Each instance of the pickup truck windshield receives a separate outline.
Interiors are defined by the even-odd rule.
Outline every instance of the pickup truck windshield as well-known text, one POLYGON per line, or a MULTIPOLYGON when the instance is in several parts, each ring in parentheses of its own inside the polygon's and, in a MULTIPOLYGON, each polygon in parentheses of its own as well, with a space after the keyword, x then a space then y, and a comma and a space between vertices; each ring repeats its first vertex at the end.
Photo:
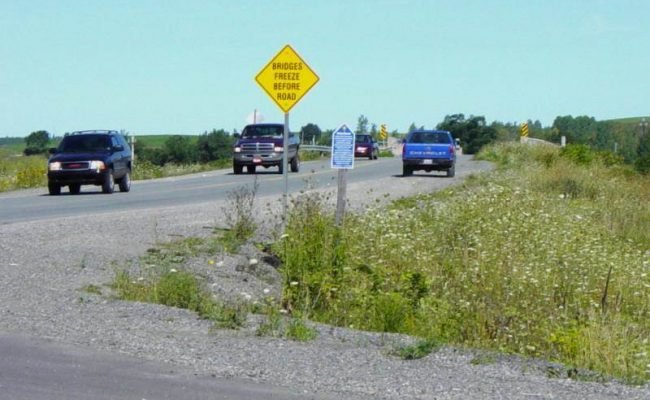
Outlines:
POLYGON ((248 138, 257 137, 283 137, 284 131, 284 126, 248 126, 242 133, 242 137, 248 138))
POLYGON ((446 133, 438 132, 416 132, 411 135, 410 143, 430 143, 451 144, 450 138, 446 133))

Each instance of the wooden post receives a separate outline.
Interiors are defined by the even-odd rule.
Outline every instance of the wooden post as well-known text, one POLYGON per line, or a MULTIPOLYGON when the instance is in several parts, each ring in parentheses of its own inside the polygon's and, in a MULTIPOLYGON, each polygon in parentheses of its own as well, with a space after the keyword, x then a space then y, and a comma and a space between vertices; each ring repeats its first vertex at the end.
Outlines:
POLYGON ((335 223, 338 228, 343 221, 345 213, 346 192, 347 182, 346 176, 347 174, 347 169, 339 169, 337 179, 337 198, 335 219, 335 223))

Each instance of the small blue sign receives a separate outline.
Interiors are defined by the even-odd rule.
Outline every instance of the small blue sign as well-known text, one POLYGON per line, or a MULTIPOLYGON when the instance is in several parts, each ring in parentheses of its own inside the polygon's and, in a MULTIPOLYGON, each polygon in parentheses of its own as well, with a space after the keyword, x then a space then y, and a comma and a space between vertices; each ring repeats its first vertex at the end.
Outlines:
POLYGON ((353 169, 354 165, 354 156, 355 134, 344 124, 332 133, 331 169, 353 169))

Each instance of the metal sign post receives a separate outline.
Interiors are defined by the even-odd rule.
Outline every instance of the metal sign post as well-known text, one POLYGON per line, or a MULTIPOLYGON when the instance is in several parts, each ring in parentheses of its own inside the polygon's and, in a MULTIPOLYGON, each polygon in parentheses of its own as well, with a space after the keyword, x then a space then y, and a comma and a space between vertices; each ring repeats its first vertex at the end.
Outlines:
POLYGON ((284 185, 283 204, 283 231, 287 218, 288 192, 288 158, 287 160, 289 129, 289 111, 319 80, 318 76, 289 45, 285 45, 256 76, 255 80, 284 113, 283 162, 282 160, 284 185))
MULTIPOLYGON (((284 115, 284 124, 283 147, 284 151, 283 158, 283 179, 284 183, 283 202, 283 231, 287 219, 288 199, 288 139, 290 130, 289 129, 289 114, 287 111, 284 115)), ((298 155, 295 156, 298 157, 298 155)))

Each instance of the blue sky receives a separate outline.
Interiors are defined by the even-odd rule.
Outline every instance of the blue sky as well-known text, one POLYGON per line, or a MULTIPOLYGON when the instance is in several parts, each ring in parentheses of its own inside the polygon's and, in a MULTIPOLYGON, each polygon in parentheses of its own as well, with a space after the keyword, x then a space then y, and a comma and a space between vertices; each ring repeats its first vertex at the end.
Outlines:
POLYGON ((353 127, 362 113, 372 123, 388 125, 389 131, 405 131, 411 123, 432 128, 448 114, 483 115, 488 121, 517 122, 531 118, 549 126, 557 115, 588 115, 600 120, 650 114, 650 1, 600 0, 421 1, 413 0, 207 1, 138 0, 72 1, 0 0, 0 136, 25 136, 41 128, 57 135, 80 129, 123 129, 134 134, 199 134, 213 129, 240 130, 255 108, 268 121, 283 122, 283 113, 253 79, 283 46, 289 43, 321 79, 290 112, 290 126, 293 131, 310 122, 331 130, 345 123, 353 127))

